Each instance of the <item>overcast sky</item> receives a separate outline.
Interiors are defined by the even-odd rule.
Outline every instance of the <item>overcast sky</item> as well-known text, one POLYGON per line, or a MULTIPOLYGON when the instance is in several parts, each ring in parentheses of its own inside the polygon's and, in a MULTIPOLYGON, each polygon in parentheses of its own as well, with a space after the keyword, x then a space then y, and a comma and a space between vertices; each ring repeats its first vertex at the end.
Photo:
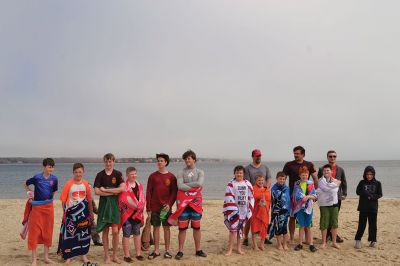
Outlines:
POLYGON ((336 149, 340 159, 400 159, 400 104, 400 30, 399 1, 391 1, 187 1, 8 1, 0 3, 0 156, 82 156, 99 157, 111 150, 117 157, 138 156, 152 156, 157 152, 165 152, 178 157, 188 148, 195 150, 200 157, 249 158, 251 150, 256 147, 261 149, 266 160, 291 160, 293 145, 304 145, 309 160, 324 160, 328 149, 336 149))

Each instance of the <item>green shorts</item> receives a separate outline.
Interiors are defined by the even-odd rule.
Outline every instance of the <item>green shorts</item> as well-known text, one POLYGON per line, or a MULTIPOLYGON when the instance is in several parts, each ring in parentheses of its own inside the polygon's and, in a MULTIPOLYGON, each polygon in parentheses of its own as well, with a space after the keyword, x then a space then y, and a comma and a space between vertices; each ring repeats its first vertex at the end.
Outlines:
POLYGON ((331 229, 331 228, 335 229, 338 228, 338 213, 339 211, 337 206, 333 207, 334 206, 321 206, 320 209, 320 230, 331 229))
MULTIPOLYGON (((152 226, 156 226, 157 227, 161 226, 161 223, 164 226, 170 226, 170 224, 165 220, 166 221, 161 221, 160 216, 160 212, 151 212, 151 217, 150 222, 152 226)), ((169 211, 167 215, 167 220, 171 214, 171 211, 169 211)))

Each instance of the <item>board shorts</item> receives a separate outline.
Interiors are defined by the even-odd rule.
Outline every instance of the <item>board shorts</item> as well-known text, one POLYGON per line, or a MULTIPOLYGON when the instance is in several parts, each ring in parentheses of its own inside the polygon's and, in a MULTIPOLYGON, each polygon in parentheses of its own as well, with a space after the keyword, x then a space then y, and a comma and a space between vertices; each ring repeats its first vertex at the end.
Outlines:
POLYGON ((301 227, 307 228, 311 227, 312 223, 312 213, 310 214, 304 213, 306 212, 302 209, 295 214, 297 224, 301 227))
POLYGON ((333 229, 339 228, 338 227, 338 216, 339 208, 336 206, 321 206, 320 209, 320 230, 333 229))
POLYGON ((189 206, 187 207, 186 207, 182 214, 179 216, 178 221, 178 226, 179 230, 187 230, 190 222, 192 229, 194 229, 196 230, 200 229, 200 224, 202 216, 203 215, 199 213, 189 206))
POLYGON ((171 209, 167 214, 166 219, 165 221, 161 221, 160 216, 160 212, 151 212, 151 217, 150 222, 152 226, 156 226, 157 227, 161 226, 161 223, 164 226, 170 226, 172 225, 168 223, 168 219, 171 214, 171 209))
POLYGON ((140 230, 141 224, 140 220, 130 218, 122 225, 122 229, 123 237, 129 238, 131 235, 138 236, 140 235, 140 230))

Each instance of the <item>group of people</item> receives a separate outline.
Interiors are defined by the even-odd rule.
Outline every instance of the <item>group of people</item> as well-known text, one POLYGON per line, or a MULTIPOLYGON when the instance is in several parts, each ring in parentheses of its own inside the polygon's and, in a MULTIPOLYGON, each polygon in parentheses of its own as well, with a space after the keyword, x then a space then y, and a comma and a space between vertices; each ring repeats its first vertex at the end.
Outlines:
MULTIPOLYGON (((156 154, 158 170, 151 174, 148 179, 146 191, 138 180, 137 170, 131 166, 126 169, 125 180, 121 172, 114 169, 115 157, 110 152, 103 157, 104 169, 97 174, 93 186, 95 194, 99 196, 97 225, 94 221, 94 202, 90 185, 84 178, 84 164, 75 163, 72 170, 73 176, 63 187, 60 198, 63 210, 57 253, 69 264, 73 257, 80 256, 86 265, 91 265, 86 255, 89 251, 94 228, 97 233, 101 232, 105 263, 114 262, 118 264, 122 262, 118 257, 119 234, 122 228, 122 240, 123 260, 128 263, 133 261, 130 252, 130 237, 134 236, 135 258, 141 261, 145 259, 142 254, 141 227, 150 224, 153 228, 154 249, 148 256, 149 261, 160 256, 160 227, 163 227, 165 250, 163 257, 168 259, 173 257, 170 248, 170 225, 178 226, 178 251, 174 258, 180 260, 184 255, 184 246, 187 228, 192 227, 196 257, 207 257, 201 248, 201 221, 203 212, 202 193, 204 182, 204 172, 196 167, 197 156, 192 150, 188 150, 182 156, 186 166, 176 176, 167 169, 171 158, 165 153, 156 154), (112 237, 112 255, 109 254, 109 241, 110 229, 112 237), (175 202, 177 208, 172 212, 175 202)), ((344 170, 336 164, 336 151, 328 151, 327 155, 328 163, 317 171, 312 163, 304 160, 305 152, 304 147, 298 146, 293 149, 294 160, 285 164, 284 169, 276 174, 276 183, 271 187, 271 174, 269 168, 261 162, 261 151, 257 149, 252 151, 252 163, 245 167, 239 165, 234 168, 234 177, 226 187, 223 211, 225 224, 229 231, 227 255, 231 255, 235 236, 237 240, 237 252, 243 254, 242 245, 249 245, 248 235, 251 229, 252 247, 256 250, 264 250, 264 244, 272 244, 271 240, 276 236, 278 249, 288 250, 288 240, 294 241, 295 227, 299 228, 299 241, 294 250, 303 250, 303 240, 308 244, 311 251, 316 252, 311 231, 314 202, 318 202, 320 209, 320 227, 322 235, 322 249, 326 248, 327 239, 331 239, 333 247, 340 248, 338 244, 343 241, 337 234, 338 218, 341 202, 347 195, 347 184, 344 170), (285 184, 289 176, 289 187, 285 184)), ((32 251, 32 266, 37 264, 37 244, 44 244, 44 261, 50 264, 49 249, 52 245, 52 237, 54 221, 53 197, 58 188, 58 179, 53 174, 55 163, 53 159, 47 157, 43 162, 43 172, 27 180, 25 186, 29 198, 25 207, 22 236, 28 236, 28 249, 32 251)), ((360 197, 358 209, 360 213, 355 248, 361 248, 361 240, 368 219, 370 247, 376 247, 378 200, 382 195, 381 183, 375 179, 375 169, 369 165, 364 172, 364 177, 357 187, 357 193, 360 197)), ((100 240, 95 243, 101 245, 100 240)))
MULTIPOLYGON (((240 165, 234 168, 234 178, 227 184, 223 210, 225 224, 229 230, 228 245, 226 255, 231 256, 235 235, 237 239, 237 252, 243 255, 242 245, 249 245, 248 236, 251 227, 252 237, 252 247, 256 250, 264 250, 264 244, 272 244, 271 239, 276 236, 277 248, 281 250, 288 250, 288 241, 294 242, 295 227, 299 227, 298 244, 294 247, 295 251, 303 250, 303 243, 308 244, 311 252, 316 252, 311 229, 313 222, 314 202, 318 203, 320 211, 320 227, 322 239, 321 249, 325 249, 327 245, 327 240, 331 239, 333 248, 340 249, 339 243, 344 241, 337 233, 339 212, 341 205, 341 201, 347 197, 347 183, 344 169, 336 164, 337 155, 335 151, 331 150, 327 152, 327 163, 317 171, 313 163, 305 160, 305 149, 297 145, 293 150, 294 160, 286 163, 283 169, 276 174, 276 183, 271 187, 271 175, 268 167, 261 162, 261 151, 257 149, 252 151, 253 162, 245 168, 240 165), (286 185, 286 177, 289 177, 289 186, 286 185)), ((361 239, 365 231, 367 220, 369 225, 369 235, 370 247, 377 247, 377 224, 378 200, 382 195, 381 183, 375 179, 375 169, 371 166, 367 166, 364 171, 363 178, 359 183, 356 190, 359 200, 358 208, 359 214, 359 220, 357 232, 355 238, 355 248, 361 248, 361 239)))

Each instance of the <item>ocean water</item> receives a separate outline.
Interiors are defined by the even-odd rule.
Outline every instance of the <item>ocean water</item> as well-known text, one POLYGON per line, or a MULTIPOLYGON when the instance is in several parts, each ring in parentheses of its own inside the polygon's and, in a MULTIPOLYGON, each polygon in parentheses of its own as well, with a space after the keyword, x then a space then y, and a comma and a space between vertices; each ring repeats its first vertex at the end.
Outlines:
MULTIPOLYGON (((400 198, 400 161, 343 161, 337 163, 345 169, 348 185, 348 197, 356 197, 355 191, 358 183, 362 178, 364 168, 368 165, 373 165, 377 173, 376 177, 382 184, 384 198, 400 198)), ((0 198, 6 199, 25 198, 26 194, 23 187, 24 182, 35 174, 41 172, 41 164, 0 164, 0 198)), ((204 197, 208 199, 223 199, 225 188, 227 183, 233 176, 233 168, 239 164, 246 166, 249 161, 225 161, 221 162, 199 162, 198 167, 204 171, 206 179, 203 191, 204 197)), ((156 170, 156 165, 152 163, 137 163, 133 164, 125 163, 117 163, 114 168, 124 173, 127 166, 134 166, 138 170, 139 180, 146 186, 147 179, 150 174, 156 170)), ((72 164, 57 164, 54 173, 59 179, 59 191, 61 190, 62 186, 72 175, 72 164)), ((102 163, 87 163, 85 166, 85 178, 93 185, 96 173, 103 169, 102 163)), ((271 170, 273 177, 272 183, 275 183, 275 174, 283 168, 285 162, 268 162, 267 160, 266 164, 271 170)), ((171 163, 168 168, 172 172, 176 174, 180 169, 184 167, 183 163, 171 163)), ((326 162, 314 162, 315 166, 320 167, 326 162)), ((59 192, 55 196, 58 197, 59 192)))

